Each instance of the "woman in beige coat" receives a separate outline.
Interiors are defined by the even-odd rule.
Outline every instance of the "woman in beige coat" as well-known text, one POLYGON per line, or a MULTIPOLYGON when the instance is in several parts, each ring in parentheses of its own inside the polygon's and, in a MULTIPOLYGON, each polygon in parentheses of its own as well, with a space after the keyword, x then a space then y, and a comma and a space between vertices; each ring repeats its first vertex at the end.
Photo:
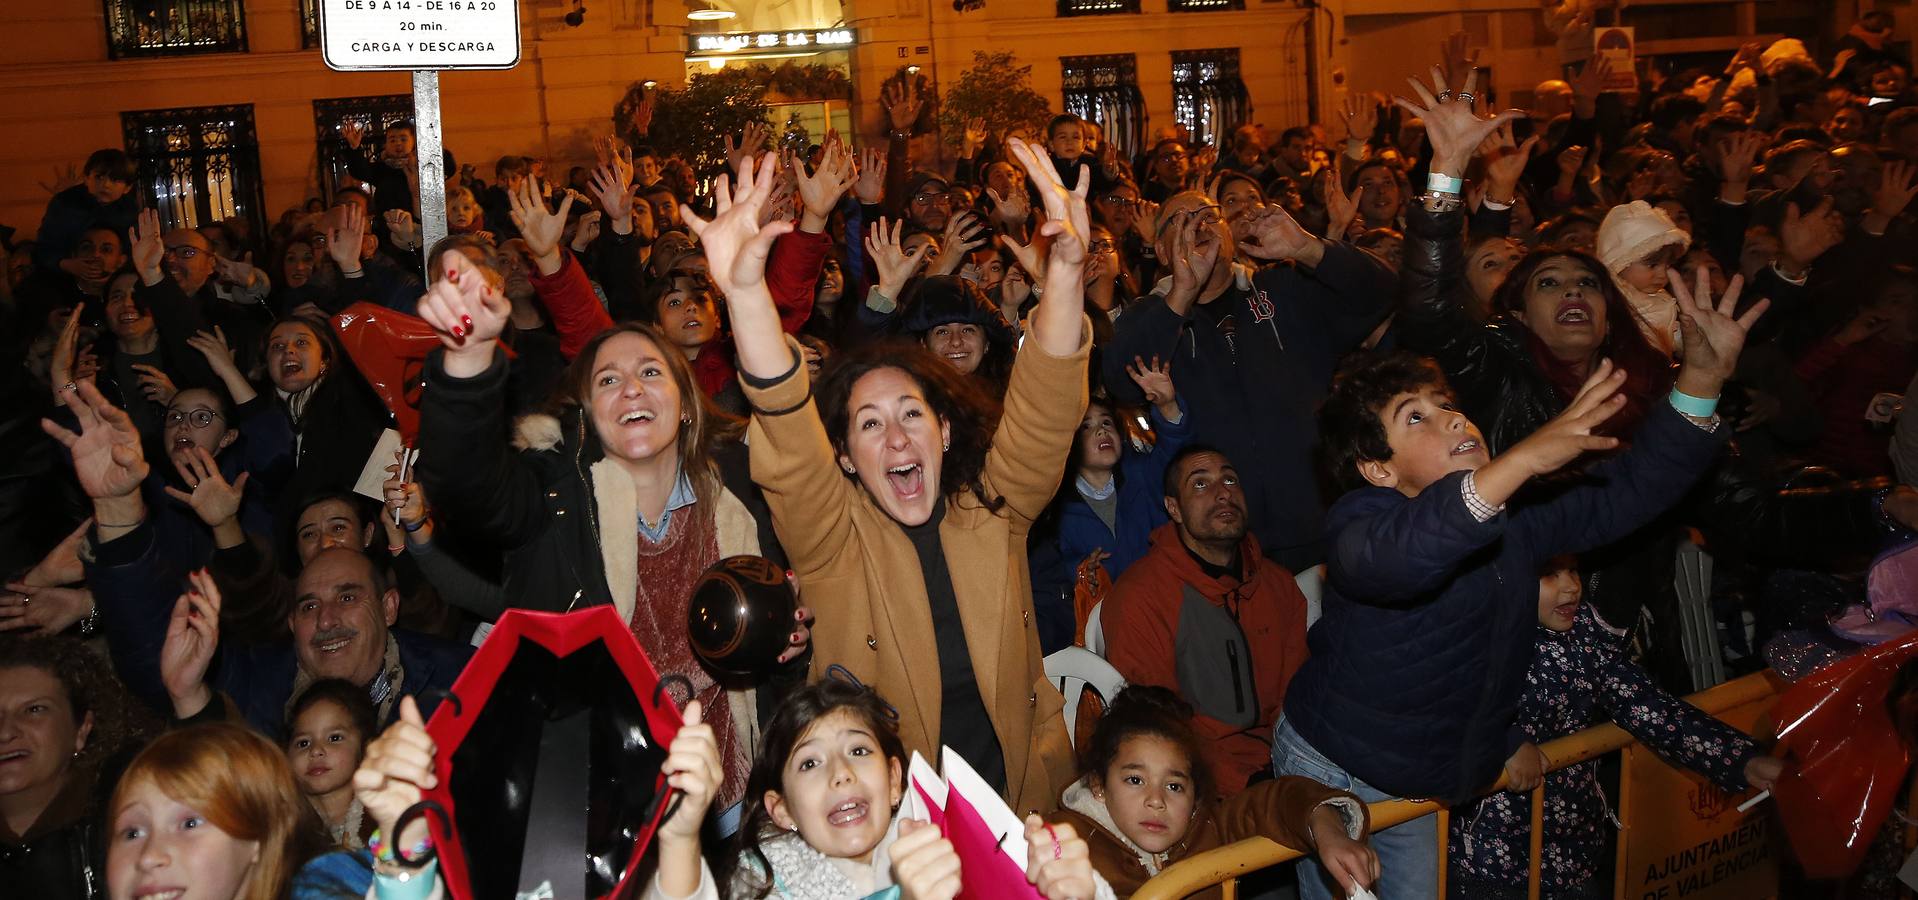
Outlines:
POLYGON ((953 748, 1018 810, 1050 811, 1074 769, 1059 693, 1045 680, 1033 617, 1025 549, 1028 530, 1060 483, 1067 453, 1085 408, 1090 331, 1083 313, 1083 271, 1088 230, 1084 177, 1069 191, 1042 153, 1014 139, 1010 145, 1044 195, 1048 221, 1040 232, 1052 238, 1043 296, 1015 362, 1001 415, 946 364, 916 345, 882 344, 837 358, 814 396, 798 347, 783 334, 763 277, 770 242, 791 226, 779 221, 760 227, 757 215, 770 192, 776 159, 764 157, 756 173, 742 164, 735 191, 720 180, 716 218, 708 223, 688 214, 729 306, 742 380, 754 413, 749 435, 753 477, 766 493, 776 530, 818 621, 813 633, 814 673, 840 664, 895 704, 905 745, 934 759, 942 743, 953 748))

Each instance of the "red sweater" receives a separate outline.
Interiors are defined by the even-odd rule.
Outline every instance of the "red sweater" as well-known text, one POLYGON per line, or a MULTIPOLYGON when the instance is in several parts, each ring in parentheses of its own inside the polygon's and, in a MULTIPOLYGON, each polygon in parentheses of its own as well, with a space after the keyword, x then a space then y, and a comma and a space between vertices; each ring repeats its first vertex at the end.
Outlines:
MULTIPOLYGON (((777 238, 767 260, 766 282, 779 313, 783 330, 793 334, 809 319, 823 262, 832 245, 828 235, 794 231, 777 238)), ((615 324, 593 291, 587 275, 572 254, 562 249, 562 267, 549 277, 535 273, 531 281, 552 318, 561 340, 561 352, 569 362, 591 338, 615 324)), ((726 388, 735 377, 734 352, 730 335, 722 335, 692 360, 695 377, 709 396, 726 388)))
POLYGON ((1849 346, 1828 338, 1813 347, 1797 362, 1796 373, 1805 381, 1823 417, 1823 431, 1812 455, 1816 462, 1833 466, 1854 479, 1892 475, 1889 447, 1890 430, 1874 431, 1865 417, 1872 398, 1879 393, 1902 393, 1918 369, 1918 350, 1874 337, 1849 346))
POLYGON ((1166 686, 1195 708, 1194 726, 1206 743, 1207 760, 1223 797, 1240 790, 1253 773, 1271 767, 1271 731, 1279 716, 1286 687, 1306 657, 1306 602, 1289 570, 1263 557, 1256 539, 1248 532, 1239 550, 1245 568, 1244 579, 1209 577, 1179 538, 1176 523, 1167 523, 1153 532, 1149 552, 1125 571, 1101 612, 1110 661, 1129 683, 1166 686))

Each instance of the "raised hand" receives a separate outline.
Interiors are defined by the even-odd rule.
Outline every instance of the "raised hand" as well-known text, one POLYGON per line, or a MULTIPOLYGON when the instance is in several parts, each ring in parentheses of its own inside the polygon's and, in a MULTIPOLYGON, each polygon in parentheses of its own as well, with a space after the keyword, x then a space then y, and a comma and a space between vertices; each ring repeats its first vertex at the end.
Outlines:
POLYGON ((1239 250, 1255 258, 1269 260, 1292 260, 1307 266, 1315 266, 1323 259, 1324 243, 1304 229, 1280 205, 1272 204, 1250 214, 1241 226, 1247 236, 1238 245, 1239 250))
POLYGON ((1328 222, 1324 236, 1326 240, 1340 241, 1345 239, 1346 234, 1357 217, 1365 189, 1362 185, 1357 196, 1347 194, 1343 184, 1343 153, 1333 157, 1331 174, 1325 182, 1324 201, 1328 216, 1328 222))
POLYGON ((1371 96, 1363 94, 1348 95, 1343 104, 1342 116, 1347 130, 1347 141, 1363 143, 1369 140, 1376 131, 1379 117, 1379 107, 1371 96))
POLYGON ((140 387, 147 400, 162 406, 169 405, 178 392, 178 389, 167 374, 156 366, 135 363, 132 367, 137 376, 140 387))
POLYGON ((351 119, 339 123, 339 133, 348 147, 354 149, 360 149, 366 133, 366 126, 359 122, 351 119))
MULTIPOLYGON (((1432 90, 1415 77, 1407 79, 1418 99, 1417 103, 1402 96, 1394 99, 1396 105, 1424 121, 1427 142, 1433 150, 1431 169, 1432 173, 1458 177, 1462 175, 1473 151, 1500 125, 1526 115, 1520 110, 1507 110, 1489 118, 1480 118, 1473 109, 1473 103, 1464 101, 1448 88, 1443 74, 1436 66, 1431 69, 1432 90)), ((1473 69, 1467 76, 1459 94, 1472 95, 1478 86, 1478 71, 1473 69)))
POLYGON ((1218 263, 1221 244, 1215 240, 1200 241, 1200 220, 1195 216, 1185 216, 1182 221, 1175 220, 1169 256, 1165 260, 1172 268, 1172 284, 1166 296, 1167 307, 1182 315, 1189 311, 1199 292, 1218 263))
POLYGON ((1147 242, 1156 241, 1158 236, 1158 223, 1161 212, 1161 205, 1157 202, 1142 200, 1130 201, 1133 209, 1132 225, 1134 230, 1147 242))
POLYGON ((1827 196, 1810 213, 1802 213, 1796 203, 1788 203, 1778 233, 1780 244, 1779 267, 1792 277, 1803 277, 1814 261, 1843 240, 1845 229, 1843 218, 1833 208, 1833 198, 1827 196))
POLYGON ((349 203, 337 208, 328 216, 327 235, 327 252, 343 274, 350 274, 361 270, 361 254, 367 221, 363 207, 356 203, 349 203))
POLYGON ((463 253, 444 253, 441 257, 442 276, 421 297, 416 310, 417 315, 434 329, 446 350, 441 362, 447 373, 457 378, 473 377, 491 368, 494 350, 491 343, 503 331, 511 312, 511 305, 498 286, 491 283, 463 253))
POLYGON ((574 252, 583 253, 601 233, 601 224, 604 214, 601 210, 593 209, 582 214, 577 221, 573 237, 569 245, 574 252))
POLYGON ((668 747, 668 754, 661 768, 670 787, 681 792, 684 798, 673 815, 661 823, 657 832, 662 839, 697 840, 705 814, 724 778, 715 736, 711 726, 703 723, 703 711, 698 700, 688 703, 682 714, 683 723, 668 747))
POLYGON ((749 295, 763 295, 770 302, 764 283, 765 263, 774 239, 794 229, 792 223, 783 219, 760 224, 761 211, 772 197, 780 161, 776 155, 767 154, 761 157, 756 168, 749 160, 742 160, 737 170, 737 183, 722 174, 714 186, 715 215, 710 219, 701 218, 689 207, 682 207, 682 217, 703 246, 711 274, 731 306, 749 295))
POLYGON ((1581 119, 1589 119, 1595 115, 1597 98, 1603 93, 1605 84, 1612 74, 1612 68, 1609 58, 1601 54, 1593 56, 1579 73, 1570 80, 1574 96, 1574 115, 1581 119))
POLYGON ((512 220, 519 229, 541 275, 551 275, 558 272, 563 263, 559 248, 567 218, 574 201, 570 193, 560 204, 556 213, 548 209, 545 191, 538 178, 529 175, 515 191, 509 192, 512 220))
POLYGON ((1882 234, 1897 217, 1902 214, 1918 193, 1918 163, 1896 160, 1885 161, 1878 185, 1873 195, 1873 203, 1863 218, 1862 224, 1869 233, 1882 234))
POLYGON ((399 700, 399 718, 368 746, 352 780, 354 794, 381 832, 397 848, 417 846, 429 827, 424 817, 413 820, 404 833, 395 836, 393 829, 405 811, 420 800, 424 791, 439 786, 435 770, 436 745, 428 732, 413 695, 404 695, 399 700))
POLYGON ((1008 139, 1008 147, 1014 159, 1023 166, 1031 183, 1036 187, 1044 206, 1046 221, 1038 230, 1039 234, 1053 239, 1047 258, 1048 279, 1055 277, 1052 270, 1060 267, 1071 268, 1071 280, 1075 282, 1088 250, 1089 214, 1086 199, 1091 179, 1086 165, 1080 166, 1076 183, 1069 190, 1043 150, 1015 137, 1008 139))
POLYGON ((1012 190, 1010 196, 1003 196, 989 186, 986 192, 993 205, 991 218, 1009 228, 1021 228, 1030 220, 1031 211, 1030 198, 1021 186, 1012 190))
POLYGON ((853 190, 861 204, 874 205, 881 203, 883 199, 887 164, 885 152, 872 148, 867 148, 860 153, 855 171, 856 179, 853 190))
POLYGON ((189 587, 178 599, 171 615, 160 654, 159 665, 162 683, 173 704, 176 717, 184 719, 195 715, 212 700, 212 693, 205 683, 205 676, 219 643, 219 621, 222 599, 214 578, 203 569, 188 573, 189 587))
POLYGON ((256 393, 240 371, 236 359, 221 327, 215 326, 212 332, 201 331, 188 338, 186 343, 205 358, 210 368, 227 386, 235 404, 243 404, 252 400, 256 393))
POLYGON ((923 104, 923 99, 920 94, 916 76, 910 74, 882 90, 882 99, 893 134, 910 136, 912 128, 918 117, 923 104))
POLYGON ((1149 363, 1137 355, 1126 367, 1127 374, 1142 391, 1147 403, 1155 407, 1168 421, 1177 422, 1180 418, 1176 389, 1170 374, 1170 363, 1155 355, 1149 363))
POLYGON ((969 211, 962 211, 950 216, 940 240, 939 252, 933 259, 928 273, 934 275, 949 275, 959 270, 972 251, 987 244, 991 235, 990 229, 969 211))
POLYGON ((1025 836, 1028 846, 1026 878, 1046 900, 1090 900, 1096 895, 1096 881, 1087 843, 1070 824, 1063 823, 1048 825, 1037 815, 1028 815, 1025 820, 1025 836))
POLYGON ((1444 78, 1448 84, 1462 84, 1470 71, 1476 68, 1480 51, 1469 49, 1470 37, 1468 32, 1460 30, 1452 33, 1444 40, 1440 42, 1439 49, 1444 78))
POLYGON ((1769 305, 1769 300, 1760 299, 1741 315, 1736 314, 1743 285, 1742 275, 1734 275, 1721 298, 1714 304, 1710 291, 1709 274, 1700 266, 1694 287, 1688 290, 1683 277, 1675 270, 1668 270, 1668 288, 1677 300, 1679 321, 1685 356, 1675 384, 1679 390, 1696 397, 1711 398, 1718 396, 1723 383, 1732 375, 1750 329, 1769 305))
POLYGON ((94 608, 93 594, 86 586, 35 586, 19 582, 4 585, 10 595, 0 597, 0 633, 17 632, 57 635, 87 617, 94 608))
POLYGON ((391 209, 382 214, 387 227, 389 236, 396 247, 405 250, 419 249, 422 245, 421 230, 409 211, 400 209, 391 209))
POLYGON ((84 301, 75 306, 64 325, 52 351, 49 369, 49 380, 53 385, 57 401, 62 392, 69 390, 68 385, 84 380, 90 380, 90 376, 81 376, 76 371, 77 352, 81 318, 85 305, 84 301))
MULTIPOLYGON (((1555 472, 1588 451, 1610 450, 1619 445, 1619 439, 1598 434, 1597 429, 1626 404, 1626 397, 1618 392, 1625 381, 1625 372, 1606 359, 1597 365, 1573 401, 1558 415, 1495 461, 1486 471, 1509 457, 1524 470, 1528 478, 1555 472)), ((1506 494, 1495 501, 1489 498, 1485 501, 1497 506, 1510 495, 1506 494)))
POLYGON ((47 419, 41 420, 43 430, 66 447, 71 455, 77 479, 88 495, 95 500, 128 497, 136 493, 149 468, 144 458, 139 434, 126 413, 107 400, 91 382, 79 382, 76 390, 61 392, 61 398, 78 420, 82 432, 76 434, 47 419))
POLYGON ((241 259, 236 260, 216 255, 214 261, 216 276, 223 283, 242 288, 250 287, 260 272, 254 265, 251 251, 243 254, 241 259))
POLYGON ((383 482, 382 493, 386 508, 402 525, 418 527, 428 518, 429 510, 423 490, 416 480, 410 481, 402 479, 400 472, 407 449, 403 447, 395 451, 396 461, 383 468, 390 476, 383 482))
POLYGON ((634 172, 630 147, 614 138, 603 137, 596 140, 596 150, 600 156, 600 162, 591 175, 589 184, 599 201, 605 222, 617 234, 623 235, 633 233, 634 198, 632 188, 634 172))
POLYGON ((869 228, 865 244, 877 272, 879 293, 897 302, 904 286, 918 271, 920 267, 929 257, 933 245, 922 245, 909 253, 903 251, 901 240, 903 221, 891 221, 882 216, 879 221, 869 228))
POLYGON ((1522 145, 1515 141, 1512 122, 1501 123, 1480 145, 1477 153, 1486 160, 1486 186, 1490 200, 1509 205, 1516 197, 1518 183, 1540 139, 1537 134, 1528 137, 1522 145))
POLYGON ((215 458, 203 448, 196 447, 172 461, 182 479, 191 489, 190 493, 167 485, 164 489, 168 496, 192 508, 201 521, 210 526, 216 526, 236 518, 242 504, 245 487, 251 473, 243 472, 230 483, 225 478, 215 458))
POLYGON ((744 126, 740 140, 736 145, 730 135, 725 135, 724 140, 723 151, 726 158, 728 170, 737 170, 741 161, 752 159, 763 149, 771 133, 770 126, 763 122, 755 120, 749 122, 744 126))
POLYGON ((135 227, 129 234, 129 256, 142 282, 150 287, 158 284, 165 275, 162 268, 165 252, 162 236, 163 232, 157 210, 149 208, 140 212, 135 227))
POLYGON ((792 173, 803 208, 799 229, 811 233, 822 233, 839 201, 854 184, 854 167, 850 149, 834 136, 825 143, 818 169, 808 172, 804 160, 794 159, 792 173))
POLYGON ((771 193, 765 202, 759 205, 758 223, 762 227, 776 220, 791 223, 795 220, 796 213, 793 201, 798 191, 790 163, 792 155, 789 150, 781 150, 774 154, 766 154, 777 159, 771 193))
POLYGON ((972 117, 966 121, 962 135, 962 156, 969 159, 975 156, 984 143, 987 137, 987 132, 984 117, 972 117))

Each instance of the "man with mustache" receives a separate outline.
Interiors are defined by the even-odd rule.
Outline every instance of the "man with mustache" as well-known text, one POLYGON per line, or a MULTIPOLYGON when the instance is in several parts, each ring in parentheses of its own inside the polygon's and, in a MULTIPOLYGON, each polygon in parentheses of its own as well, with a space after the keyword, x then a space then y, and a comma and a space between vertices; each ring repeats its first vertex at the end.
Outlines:
POLYGON ((1218 449, 1194 444, 1181 449, 1167 468, 1163 486, 1169 522, 1153 532, 1151 550, 1122 574, 1102 612, 1108 659, 1130 684, 1168 687, 1194 707, 1193 725, 1204 740, 1208 765, 1222 796, 1238 792, 1254 774, 1270 766, 1270 732, 1277 721, 1288 681, 1306 658, 1306 603, 1290 571, 1262 556, 1257 538, 1249 532, 1246 501, 1234 465, 1218 449))
POLYGON ((301 572, 286 620, 291 640, 225 647, 219 667, 209 673, 209 664, 218 645, 218 628, 196 630, 181 619, 217 620, 220 598, 194 594, 173 610, 157 663, 176 718, 184 722, 218 721, 231 715, 216 691, 252 726, 272 734, 284 724, 286 705, 310 683, 325 678, 343 679, 366 688, 386 723, 397 717, 398 698, 419 694, 451 688, 472 648, 392 627, 399 611, 399 592, 366 554, 343 546, 319 551, 301 572))

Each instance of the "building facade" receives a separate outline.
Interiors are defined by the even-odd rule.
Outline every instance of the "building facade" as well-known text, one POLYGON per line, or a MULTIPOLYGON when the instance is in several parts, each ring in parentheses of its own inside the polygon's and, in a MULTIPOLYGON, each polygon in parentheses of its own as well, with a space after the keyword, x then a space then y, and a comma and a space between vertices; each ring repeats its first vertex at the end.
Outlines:
MULTIPOLYGON (((612 109, 633 82, 677 83, 699 69, 785 58, 842 67, 854 84, 851 104, 821 106, 817 117, 871 139, 884 132, 876 100, 882 81, 913 65, 937 87, 957 80, 979 50, 1011 51, 1055 110, 1071 109, 1142 141, 1178 122, 1207 138, 1249 121, 1275 131, 1334 108, 1347 90, 1402 90, 1402 74, 1430 59, 1439 38, 1461 28, 1499 59, 1494 85, 1513 101, 1557 67, 1550 41, 1540 35, 1537 0, 594 0, 521 0, 521 62, 511 70, 443 73, 442 106, 446 147, 490 181, 493 161, 505 153, 546 157, 556 172, 591 159, 590 139, 610 131, 612 109), (832 33, 826 44, 786 36, 832 33)), ((93 149, 123 146, 143 162, 140 191, 173 222, 192 223, 234 215, 269 223, 286 209, 326 195, 341 164, 337 125, 348 119, 374 126, 410 116, 410 79, 405 72, 337 72, 324 66, 317 40, 320 0, 63 0, 0 4, 0 81, 14 101, 0 106, 0 221, 30 236, 52 190, 73 179, 72 169, 93 149)), ((1704 10, 1705 32, 1669 45, 1672 51, 1724 50, 1816 3, 1812 0, 1705 0, 1689 3, 1641 1, 1665 30, 1683 27, 1686 9, 1704 10)))

